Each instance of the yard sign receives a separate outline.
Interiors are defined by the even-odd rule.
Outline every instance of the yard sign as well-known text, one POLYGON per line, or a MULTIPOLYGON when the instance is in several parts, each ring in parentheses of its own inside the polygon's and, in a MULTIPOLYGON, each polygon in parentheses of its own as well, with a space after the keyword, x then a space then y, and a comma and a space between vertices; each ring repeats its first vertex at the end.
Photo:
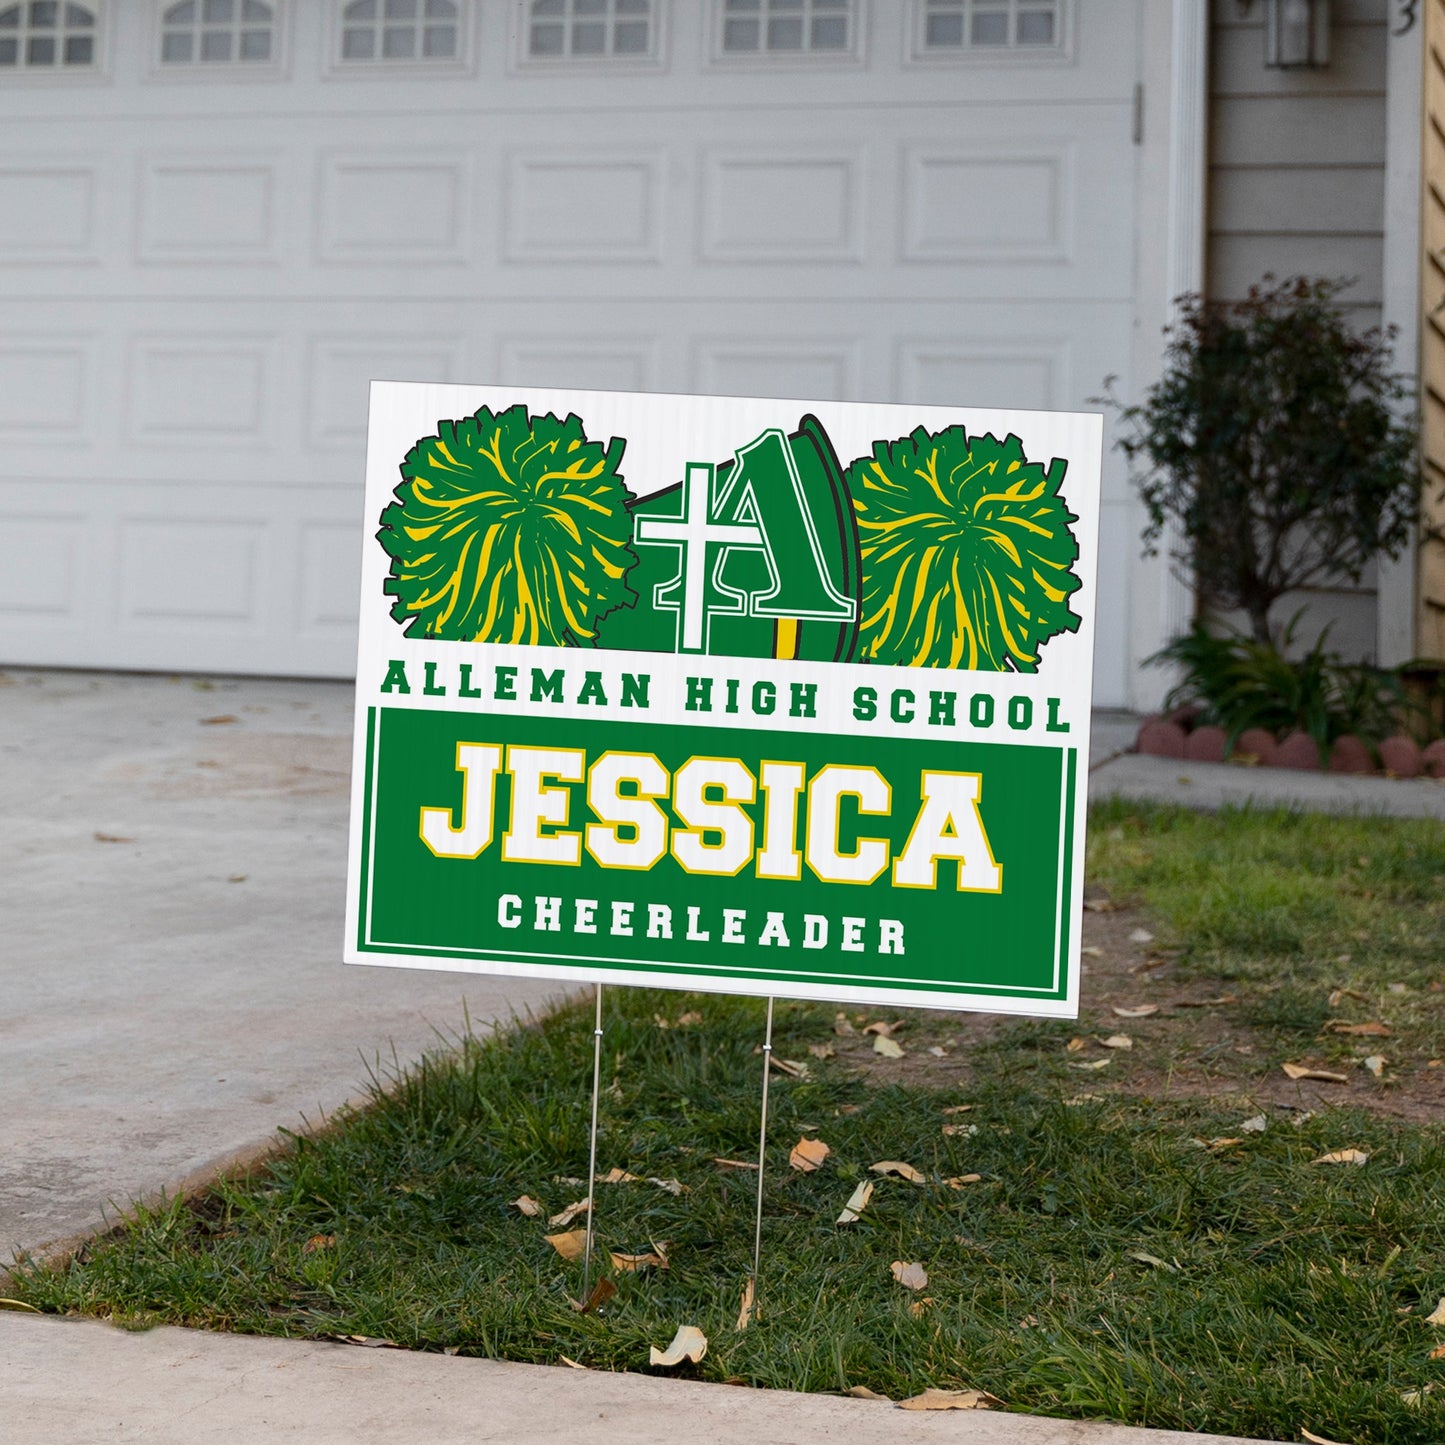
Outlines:
POLYGON ((1041 1015, 1076 1015, 1101 431, 1095 415, 375 382, 370 403, 346 961, 1041 1015))

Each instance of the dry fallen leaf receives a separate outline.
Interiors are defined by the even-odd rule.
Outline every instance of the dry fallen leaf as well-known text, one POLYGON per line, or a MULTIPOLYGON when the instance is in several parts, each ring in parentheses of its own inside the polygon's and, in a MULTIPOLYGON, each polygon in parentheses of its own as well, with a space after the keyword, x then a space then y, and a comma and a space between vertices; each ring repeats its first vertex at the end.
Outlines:
POLYGON ((958 1189, 970 1184, 980 1182, 983 1176, 976 1173, 959 1176, 951 1177, 943 1181, 947 1187, 958 1189))
POLYGON ((552 1246, 561 1257, 569 1261, 581 1258, 585 1251, 587 1232, 584 1228, 561 1233, 544 1235, 544 1240, 552 1246))
POLYGON ((1368 1161, 1369 1155, 1356 1149, 1343 1149, 1324 1154, 1311 1161, 1312 1164, 1337 1164, 1362 1165, 1368 1161))
POLYGON ((615 1270, 620 1273, 635 1273, 653 1268, 668 1269, 669 1263, 666 1254, 658 1250, 657 1252, 637 1253, 625 1253, 609 1251, 610 1260, 615 1270))
POLYGON ((835 1056, 835 1048, 830 1044, 822 1043, 808 1044, 808 1052, 814 1057, 820 1059, 827 1059, 835 1056))
POLYGON ((1105 1048, 1126 1050, 1132 1049, 1133 1043, 1132 1037, 1124 1034, 1115 1034, 1097 1041, 1105 1048))
POLYGON ((941 1111, 944 1116, 949 1116, 973 1111, 976 1107, 974 1104, 961 1104, 948 1107, 941 1111))
POLYGON ((938 1058, 942 1058, 948 1056, 949 1050, 941 1046, 936 1045, 928 1047, 927 1051, 930 1055, 938 1058))
POLYGON ((361 1347, 399 1349, 404 1348, 397 1341, 384 1337, 373 1337, 357 1334, 332 1334, 322 1336, 322 1338, 337 1342, 361 1347))
POLYGON ((649 1348, 649 1362, 650 1366, 675 1367, 685 1359, 696 1363, 701 1361, 707 1353, 708 1339, 696 1326, 682 1325, 678 1329, 672 1341, 665 1351, 659 1350, 654 1346, 649 1348))
POLYGON ((1132 930, 1129 936, 1130 942, 1142 945, 1146 945, 1154 941, 1154 935, 1143 927, 1132 930))
POLYGON ((863 1385, 849 1387, 844 1393, 850 1397, 884 1403, 892 1403, 890 1397, 879 1394, 863 1385))
POLYGON ((721 1167, 744 1170, 756 1170, 760 1167, 756 1162, 740 1161, 715 1156, 712 1161, 721 1167))
POLYGON ((1312 1432, 1308 1428, 1301 1427, 1301 1434, 1305 1441, 1311 1442, 1311 1445, 1341 1445, 1341 1442, 1333 1441, 1312 1432))
POLYGON ((617 1288, 613 1281, 604 1276, 599 1276, 585 1302, 569 1300, 571 1307, 578 1313, 595 1313, 617 1293, 617 1288))
POLYGON ((754 1318, 755 1292, 755 1280, 749 1276, 743 1287, 740 1310, 735 1327, 738 1332, 745 1330, 754 1318))
POLYGON ((1442 1297, 1434 1312, 1425 1318, 1426 1323, 1445 1326, 1445 1297, 1442 1297))
POLYGON ((1093 1093, 1085 1093, 1063 1099, 1062 1102, 1065 1107, 1077 1107, 1092 1102, 1102 1102, 1104 1097, 1093 1093))
POLYGON ((1242 1138, 1236 1137, 1218 1137, 1207 1141, 1207 1148, 1213 1151, 1220 1151, 1237 1146, 1244 1142, 1242 1138))
POLYGON ((1150 1016, 1159 1012, 1159 1006, 1155 1004, 1145 1004, 1132 1007, 1113 1006, 1112 1011, 1115 1015, 1124 1018, 1141 1018, 1150 1016))
POLYGON ((1392 1037, 1392 1030, 1382 1022, 1372 1021, 1355 1024, 1349 1024, 1339 1020, 1329 1020, 1324 1026, 1325 1030, 1347 1036, 1374 1037, 1392 1037))
POLYGON ((1432 1360, 1438 1360, 1445 1359, 1445 1345, 1440 1345, 1430 1350, 1427 1357, 1432 1360))
POLYGON ((886 1160, 869 1165, 870 1172, 900 1177, 912 1183, 921 1184, 926 1183, 926 1176, 910 1164, 900 1161, 886 1160))
POLYGON ((1347 1076, 1339 1073, 1317 1069, 1294 1063, 1287 1062, 1282 1065, 1283 1072, 1292 1080, 1313 1080, 1339 1083, 1343 1084, 1348 1082, 1347 1076))
POLYGON ((303 1246, 303 1253, 313 1253, 319 1250, 333 1247, 336 1243, 336 1234, 317 1234, 309 1238, 303 1246))
POLYGON ((831 1152, 830 1146, 820 1139, 808 1139, 802 1136, 790 1152, 789 1163, 792 1168, 801 1172, 813 1172, 824 1162, 831 1152))
POLYGON ((548 1219, 548 1226, 553 1229, 563 1229, 580 1215, 589 1212, 591 1202, 590 1197, 571 1203, 562 1210, 548 1219))
POLYGON ((895 1059, 903 1057, 905 1052, 893 1039, 883 1034, 877 1034, 874 1039, 873 1048, 874 1052, 885 1057, 895 1059))
POLYGON ((811 1077, 810 1070, 805 1063, 789 1060, 770 1052, 768 1056, 769 1066, 786 1076, 806 1081, 811 1077))
POLYGON ((867 1024, 862 1031, 866 1035, 872 1034, 876 1035, 889 1036, 893 1031, 894 1025, 884 1020, 879 1020, 867 1024))
POLYGON ((1376 1078, 1382 1077, 1388 1060, 1385 1056, 1377 1055, 1369 1055, 1363 1061, 1363 1067, 1376 1078))
POLYGON ((863 1181, 857 1185, 835 1223, 842 1225, 856 1222, 871 1199, 875 1186, 873 1181, 863 1181))
POLYGON ((565 1355, 559 1355, 559 1360, 563 1365, 576 1370, 587 1370, 587 1367, 565 1355))
POLYGON ((696 1010, 690 1010, 680 1015, 676 1022, 675 1027, 685 1027, 702 1022, 703 1016, 701 1012, 696 1010))
POLYGON ((969 1137, 978 1133, 978 1124, 946 1124, 940 1127, 944 1136, 958 1136, 969 1137))
POLYGON ((1065 1048, 1067 1052, 1078 1052, 1083 1050, 1086 1046, 1086 1040, 1080 1036, 1074 1036, 1066 1043, 1065 1048))
POLYGON ((1126 1257, 1169 1272, 1180 1272, 1178 1265, 1170 1263, 1158 1257, 1144 1251, 1127 1251, 1126 1257))
POLYGON ((653 1176, 647 1176, 645 1181, 675 1196, 679 1196, 687 1191, 687 1187, 675 1178, 661 1178, 653 1176))
POLYGON ((1105 1057, 1096 1060, 1074 1063, 1069 1065, 1072 1069, 1087 1071, 1098 1071, 1109 1065, 1112 1061, 1112 1057, 1105 1057))
POLYGON ((854 1027, 844 1012, 838 1012, 833 1023, 833 1031, 836 1036, 849 1036, 855 1033, 854 1027))
POLYGON ((921 1317, 929 1306, 934 1303, 934 1298, 923 1296, 909 1303, 909 1313, 915 1317, 921 1317))
POLYGON ((905 1262, 894 1260, 890 1267, 894 1279, 903 1287, 916 1291, 925 1288, 928 1282, 928 1276, 923 1266, 916 1262, 905 1262))
POLYGON ((1104 898, 1084 899, 1083 907, 1086 911, 1103 913, 1117 911, 1120 906, 1111 899, 1104 898))
POLYGON ((603 1184, 614 1184, 626 1182, 638 1182, 640 1178, 616 1166, 605 1175, 597 1175, 597 1182, 603 1184))
POLYGON ((1268 1123, 1266 1114, 1260 1113, 1245 1120, 1239 1126, 1242 1133, 1262 1133, 1267 1129, 1268 1123))
POLYGON ((909 1410, 946 1410, 987 1409, 1002 1406, 1004 1402, 984 1391, 976 1390, 953 1391, 934 1389, 928 1389, 918 1395, 899 1402, 898 1408, 909 1410))

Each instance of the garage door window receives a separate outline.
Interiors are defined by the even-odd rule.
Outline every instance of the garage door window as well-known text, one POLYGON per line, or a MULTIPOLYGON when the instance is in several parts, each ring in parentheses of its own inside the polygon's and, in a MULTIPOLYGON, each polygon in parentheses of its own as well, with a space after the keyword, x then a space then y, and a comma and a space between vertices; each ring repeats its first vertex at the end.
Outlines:
POLYGON ((460 15, 457 0, 352 0, 343 5, 339 57, 342 64, 385 62, 441 62, 457 60, 461 55, 460 15))
POLYGON ((0 67, 31 69, 44 71, 62 68, 94 68, 98 63, 97 7, 56 0, 26 0, 26 3, 0 4, 0 67))
POLYGON ((855 0, 721 0, 718 19, 720 53, 726 57, 750 55, 844 55, 853 52, 857 28, 855 0))
POLYGON ((268 64, 275 55, 275 6, 262 0, 182 0, 163 9, 160 53, 163 66, 186 66, 196 64, 268 64))
POLYGON ((526 60, 648 59, 655 55, 655 23, 653 0, 526 0, 526 60))
POLYGON ((917 50, 924 55, 942 55, 972 52, 994 57, 1001 52, 1036 53, 1061 50, 1064 25, 1063 0, 920 0, 917 50))

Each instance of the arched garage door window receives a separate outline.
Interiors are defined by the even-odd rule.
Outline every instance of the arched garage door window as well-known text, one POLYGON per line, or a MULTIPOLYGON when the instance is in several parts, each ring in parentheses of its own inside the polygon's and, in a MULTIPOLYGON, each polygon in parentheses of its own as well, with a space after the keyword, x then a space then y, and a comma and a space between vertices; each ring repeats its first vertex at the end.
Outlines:
POLYGON ((26 0, 26 3, 0 4, 0 67, 13 68, 53 69, 63 67, 91 68, 97 64, 97 13, 95 7, 58 0, 26 0))
POLYGON ((351 0, 343 5, 340 58, 343 64, 374 62, 452 61, 460 56, 460 16, 456 0, 351 0))
POLYGON ((275 48, 275 7, 264 0, 184 0, 166 7, 162 14, 161 59, 165 65, 252 63, 266 63, 273 59, 275 48))

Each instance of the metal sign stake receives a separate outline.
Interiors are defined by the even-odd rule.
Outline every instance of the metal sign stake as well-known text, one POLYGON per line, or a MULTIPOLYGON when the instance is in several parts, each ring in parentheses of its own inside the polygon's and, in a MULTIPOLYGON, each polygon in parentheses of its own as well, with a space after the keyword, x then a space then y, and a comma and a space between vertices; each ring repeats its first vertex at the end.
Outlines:
POLYGON ((763 1073, 761 1098, 755 1238, 752 1273, 753 1295, 753 1310, 755 1318, 758 1307, 758 1279, 760 1263, 766 1143, 767 1137, 769 1090, 775 998, 769 996, 767 1003, 765 1038, 762 1048, 763 1060, 763 1073))
POLYGON ((584 1256, 584 1280, 582 1298, 584 1302, 590 1298, 592 1253, 593 1249, 595 1187, 597 1175, 597 1148, 601 1047, 603 1034, 602 1021, 602 1007, 603 985, 598 981, 595 995, 594 1050, 592 1086, 586 1234, 584 1256))

